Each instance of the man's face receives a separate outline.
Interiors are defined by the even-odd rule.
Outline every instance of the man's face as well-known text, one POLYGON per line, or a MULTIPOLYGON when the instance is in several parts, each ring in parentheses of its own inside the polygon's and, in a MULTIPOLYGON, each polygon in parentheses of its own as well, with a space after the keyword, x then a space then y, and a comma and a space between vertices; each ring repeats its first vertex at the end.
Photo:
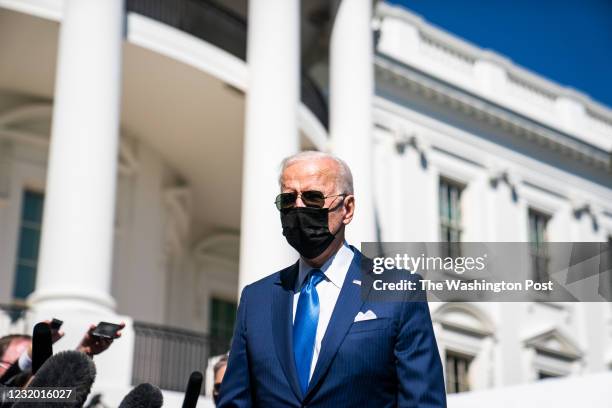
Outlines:
POLYGON ((25 339, 19 339, 19 338, 11 341, 10 345, 2 357, 0 364, 0 376, 2 376, 6 371, 20 356, 29 346, 31 340, 25 339))
MULTIPOLYGON (((336 180, 339 170, 339 166, 334 160, 327 158, 318 158, 318 159, 298 161, 286 167, 281 177, 281 192, 296 192, 300 194, 305 191, 320 191, 326 196, 334 195, 335 197, 330 197, 326 198, 324 207, 330 209, 328 221, 329 225, 329 229, 332 234, 337 233, 341 226, 349 223, 352 220, 353 196, 335 196, 346 192, 337 190, 336 180)), ((296 202, 296 207, 305 207, 300 196, 296 202)))

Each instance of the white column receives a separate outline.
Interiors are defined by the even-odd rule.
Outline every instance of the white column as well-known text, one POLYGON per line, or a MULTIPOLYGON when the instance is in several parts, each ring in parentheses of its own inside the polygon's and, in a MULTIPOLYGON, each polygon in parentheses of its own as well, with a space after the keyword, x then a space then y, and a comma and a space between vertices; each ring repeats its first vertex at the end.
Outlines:
POLYGON ((299 72, 299 0, 249 0, 247 59, 249 70, 249 81, 246 102, 245 137, 244 145, 239 284, 241 290, 245 285, 287 266, 296 260, 297 256, 283 238, 279 214, 274 205, 275 196, 280 192, 278 181, 281 160, 298 151, 299 145, 297 118, 300 79, 299 72))
POLYGON ((374 82, 373 75, 373 43, 371 26, 372 4, 371 0, 343 0, 338 8, 331 36, 330 53, 330 119, 331 151, 347 162, 353 174, 356 200, 355 217, 347 229, 347 239, 354 245, 358 246, 364 241, 374 241, 376 237, 373 199, 372 172, 372 113, 374 82))
POLYGON ((30 299, 35 309, 87 310, 109 312, 115 307, 110 294, 118 141, 119 133, 122 42, 124 23, 124 0, 66 0, 60 33, 55 95, 39 268, 35 292, 30 299))

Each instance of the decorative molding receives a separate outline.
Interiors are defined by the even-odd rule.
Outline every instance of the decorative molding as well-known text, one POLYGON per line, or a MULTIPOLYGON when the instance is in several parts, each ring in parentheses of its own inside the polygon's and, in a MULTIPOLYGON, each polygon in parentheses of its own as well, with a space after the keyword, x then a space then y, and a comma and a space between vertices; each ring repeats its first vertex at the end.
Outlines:
POLYGON ((176 185, 164 189, 163 194, 163 201, 165 206, 166 212, 165 241, 165 248, 167 256, 179 256, 188 249, 191 230, 191 215, 193 200, 191 190, 188 186, 177 183, 176 185))
POLYGON ((0 8, 5 8, 46 19, 54 21, 60 21, 62 17, 63 5, 64 4, 63 0, 0 0, 0 8))
POLYGON ((578 197, 570 197, 570 201, 573 215, 576 219, 580 219, 584 215, 589 216, 593 225, 594 229, 598 229, 598 215, 602 212, 598 209, 596 209, 592 203, 588 201, 578 197))
POLYGON ((540 333, 530 337, 524 340, 525 346, 532 348, 539 353, 558 357, 570 361, 579 360, 584 354, 575 342, 574 342, 558 328, 551 328, 540 333))
POLYGON ((465 303, 449 302, 442 305, 433 313, 432 320, 442 325, 442 327, 469 334, 478 337, 494 336, 495 332, 495 326, 487 314, 475 306, 465 303))
POLYGON ((398 128, 391 132, 394 142, 395 147, 398 154, 403 154, 407 147, 411 147, 418 151, 419 151, 418 144, 418 137, 416 132, 412 131, 407 131, 402 128, 398 128))
POLYGON ((0 128, 10 128, 12 125, 24 122, 32 121, 34 119, 51 119, 52 115, 53 107, 51 103, 31 103, 22 105, 0 114, 0 128))
POLYGON ((398 86, 420 94, 424 97, 445 106, 473 117, 479 121, 496 125, 532 142, 544 146, 561 154, 586 163, 597 168, 612 172, 612 153, 577 138, 564 132, 552 128, 487 100, 448 84, 383 55, 376 55, 375 60, 375 69, 378 75, 392 82, 398 86))
POLYGON ((193 252, 194 259, 198 262, 203 263, 212 261, 226 265, 229 268, 237 270, 239 265, 238 261, 240 246, 240 235, 236 232, 219 232, 208 236, 198 242, 195 246, 193 252))
POLYGON ((28 103, 4 112, 0 113, 0 139, 9 140, 38 147, 47 148, 49 143, 49 131, 41 132, 32 129, 32 125, 37 123, 44 122, 50 126, 52 118, 52 103, 28 103))
POLYGON ((512 196, 513 202, 517 200, 519 195, 518 193, 520 182, 519 178, 513 173, 512 173, 507 169, 498 169, 494 167, 490 170, 489 183, 492 188, 496 189, 500 183, 506 184, 509 188, 512 196))
POLYGON ((119 148, 118 167, 120 174, 128 176, 134 175, 138 171, 139 163, 137 156, 138 140, 134 137, 130 136, 126 131, 122 131, 121 134, 119 148))
MULTIPOLYGON (((416 31, 421 42, 420 46, 434 44, 436 48, 445 52, 449 58, 453 57, 459 61, 464 61, 464 64, 457 63, 451 65, 454 67, 458 65, 461 72, 466 70, 462 65, 473 64, 483 61, 493 64, 506 73, 499 78, 502 81, 507 80, 535 96, 550 102, 562 97, 572 99, 585 106, 586 111, 595 112, 594 119, 608 125, 608 130, 612 130, 612 110, 605 106, 593 100, 587 95, 569 87, 565 87, 515 64, 511 60, 504 56, 487 49, 483 49, 465 40, 447 32, 431 24, 421 17, 402 7, 383 2, 378 2, 374 17, 381 21, 378 26, 384 26, 386 19, 394 20, 416 31)), ((411 48, 403 47, 402 51, 406 53, 413 52, 411 48)), ((478 87, 477 81, 473 81, 474 88, 478 87)), ((410 57, 418 59, 420 56, 411 55, 410 57)))

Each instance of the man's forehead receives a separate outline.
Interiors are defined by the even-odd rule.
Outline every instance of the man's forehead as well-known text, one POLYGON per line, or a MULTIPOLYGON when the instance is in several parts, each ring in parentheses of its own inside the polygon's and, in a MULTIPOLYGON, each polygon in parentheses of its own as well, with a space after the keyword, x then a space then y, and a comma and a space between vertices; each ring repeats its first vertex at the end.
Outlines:
POLYGON ((337 173, 337 164, 332 160, 321 158, 323 159, 302 160, 291 164, 284 169, 283 174, 283 178, 297 178, 301 179, 326 177, 333 176, 337 173))
POLYGON ((281 179, 283 186, 290 187, 299 184, 300 189, 322 188, 335 181, 336 170, 334 161, 322 159, 315 160, 304 160, 291 164, 284 169, 281 179))

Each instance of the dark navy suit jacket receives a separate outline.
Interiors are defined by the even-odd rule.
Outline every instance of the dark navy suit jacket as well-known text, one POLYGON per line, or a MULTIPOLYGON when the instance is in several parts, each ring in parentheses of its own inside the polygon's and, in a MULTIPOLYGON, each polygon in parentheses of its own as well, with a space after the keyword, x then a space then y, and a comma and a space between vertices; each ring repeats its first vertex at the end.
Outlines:
POLYGON ((361 286, 352 282, 362 280, 360 251, 351 247, 355 255, 344 282, 321 345, 321 349, 306 395, 301 394, 292 349, 292 306, 295 284, 299 268, 297 263, 248 286, 242 291, 227 369, 221 386, 219 407, 377 407, 402 407, 437 408, 446 406, 445 390, 441 363, 426 301, 392 302, 375 302, 361 294, 361 286), (357 313, 372 310, 378 319, 353 322, 357 313))

